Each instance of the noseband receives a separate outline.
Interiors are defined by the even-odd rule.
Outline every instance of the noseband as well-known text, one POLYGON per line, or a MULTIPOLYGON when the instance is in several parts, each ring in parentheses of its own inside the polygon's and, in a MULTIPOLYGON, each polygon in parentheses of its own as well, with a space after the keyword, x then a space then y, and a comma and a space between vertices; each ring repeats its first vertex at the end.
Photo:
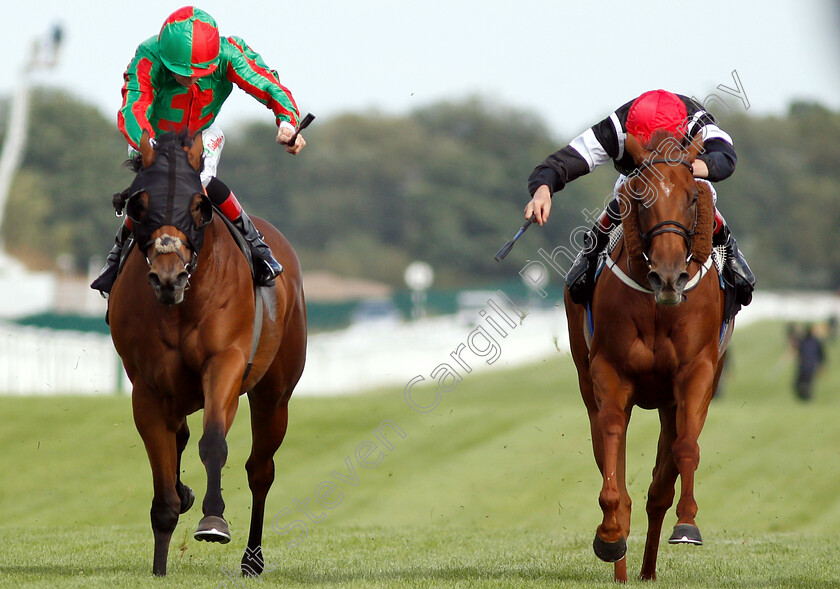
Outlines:
MULTIPOLYGON (((678 221, 672 220, 668 220, 657 223, 651 229, 646 232, 640 232, 643 246, 643 254, 647 262, 650 263, 647 253, 651 242, 653 238, 659 235, 667 233, 674 233, 681 236, 685 242, 687 250, 687 254, 686 261, 690 260, 692 254, 693 238, 695 234, 698 218, 696 208, 695 213, 694 226, 690 229, 678 221)), ((656 164, 667 164, 672 166, 676 164, 685 165, 693 175, 693 167, 691 163, 685 160, 671 160, 662 158, 644 162, 640 168, 650 167, 656 164)))
POLYGON ((166 234, 153 240, 149 240, 142 248, 148 266, 150 269, 159 255, 174 253, 180 259, 187 274, 187 283, 186 288, 189 289, 189 281, 196 267, 198 259, 197 253, 182 239, 166 234), (191 252, 191 256, 188 262, 180 251, 182 246, 191 252), (146 253, 151 246, 154 246, 154 253, 150 259, 146 253))

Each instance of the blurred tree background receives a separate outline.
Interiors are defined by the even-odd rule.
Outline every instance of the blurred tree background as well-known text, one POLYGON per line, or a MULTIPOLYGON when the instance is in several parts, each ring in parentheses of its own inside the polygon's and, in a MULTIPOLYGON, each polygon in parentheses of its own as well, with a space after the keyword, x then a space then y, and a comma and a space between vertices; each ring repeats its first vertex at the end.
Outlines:
MULTIPOLYGON (((497 264, 492 256, 523 222, 522 210, 528 199, 526 181, 533 167, 571 138, 551 137, 542 121, 527 111, 499 108, 490 102, 475 98, 431 105, 401 116, 374 113, 350 114, 318 120, 306 133, 309 146, 299 157, 291 157, 274 144, 272 123, 250 123, 239 129, 226 129, 227 141, 219 172, 250 213, 266 218, 282 230, 297 249, 305 270, 325 269, 344 275, 379 280, 400 287, 406 264, 419 258, 436 268, 436 287, 476 286, 514 278, 528 259, 537 257, 537 248, 569 247, 572 231, 588 224, 582 211, 601 209, 617 175, 608 165, 566 187, 556 198, 548 226, 529 230, 503 264, 497 264)), ((840 147, 840 114, 812 103, 794 103, 784 117, 723 116, 720 124, 733 136, 739 156, 738 171, 718 186, 719 204, 764 288, 839 289, 840 281, 840 238, 836 229, 840 220, 840 168, 834 162, 840 147)), ((126 144, 113 123, 95 108, 59 91, 39 88, 32 106, 30 134, 22 167, 14 181, 2 232, 6 248, 35 269, 53 268, 59 255, 69 256, 78 272, 86 272, 91 258, 104 259, 118 225, 109 198, 130 183, 131 173, 120 166, 126 158, 126 144)), ((0 111, 0 136, 5 124, 6 103, 0 111)))

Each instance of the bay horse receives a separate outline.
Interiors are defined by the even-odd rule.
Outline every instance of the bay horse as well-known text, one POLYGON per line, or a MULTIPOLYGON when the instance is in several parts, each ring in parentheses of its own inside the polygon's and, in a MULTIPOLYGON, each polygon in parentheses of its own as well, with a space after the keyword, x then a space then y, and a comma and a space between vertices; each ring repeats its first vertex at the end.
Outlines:
POLYGON ((199 540, 226 543, 232 538, 225 518, 220 476, 228 454, 226 439, 243 393, 249 394, 253 445, 246 466, 253 503, 247 547, 241 564, 244 575, 259 575, 265 567, 261 547, 266 496, 274 478, 274 456, 286 433, 289 399, 303 371, 307 337, 306 316, 300 265, 292 247, 280 232, 262 219, 252 219, 285 269, 273 287, 255 289, 249 265, 219 215, 213 215, 199 180, 203 146, 200 136, 165 134, 152 143, 145 132, 140 143, 140 161, 126 207, 137 246, 132 249, 113 287, 109 303, 110 326, 113 342, 132 384, 132 403, 135 424, 147 451, 153 477, 151 520, 154 537, 153 574, 166 575, 168 547, 180 515, 191 507, 196 496, 180 479, 181 456, 190 437, 186 416, 203 408, 203 433, 197 448, 208 475, 202 517, 194 537, 199 540))
POLYGON ((581 393, 590 421, 592 446, 603 480, 599 500, 604 515, 592 545, 598 558, 614 564, 614 580, 626 583, 626 540, 630 531, 631 500, 626 488, 626 434, 633 407, 658 410, 661 427, 653 476, 647 499, 648 527, 641 573, 642 579, 655 580, 659 540, 664 517, 673 502, 677 477, 681 480, 676 526, 668 542, 701 545, 702 539, 695 520, 698 508, 694 496, 694 477, 699 461, 699 437, 725 361, 725 345, 720 345, 725 305, 716 268, 711 263, 714 205, 708 184, 694 179, 691 165, 703 146, 698 135, 684 147, 673 135, 658 130, 644 147, 629 133, 625 147, 639 169, 617 191, 621 200, 623 236, 598 278, 589 308, 572 302, 567 289, 564 296, 573 359, 577 368, 581 393))

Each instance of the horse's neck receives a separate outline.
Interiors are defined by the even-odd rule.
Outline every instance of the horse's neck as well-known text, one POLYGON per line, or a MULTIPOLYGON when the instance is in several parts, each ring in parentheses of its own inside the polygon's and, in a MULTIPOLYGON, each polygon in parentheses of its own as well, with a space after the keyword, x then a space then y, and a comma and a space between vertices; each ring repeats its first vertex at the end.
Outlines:
POLYGON ((615 263, 620 267, 626 270, 626 273, 638 284, 644 287, 651 288, 647 280, 648 265, 643 255, 639 253, 631 253, 633 247, 628 247, 627 238, 627 232, 625 227, 619 246, 616 248, 617 254, 613 254, 615 263))
POLYGON ((205 229, 203 246, 198 258, 193 287, 200 296, 196 297, 198 304, 203 304, 222 295, 235 292, 239 281, 235 277, 239 263, 245 266, 245 260, 238 250, 223 221, 215 219, 205 229), (243 258, 240 260, 235 259, 237 255, 243 258))

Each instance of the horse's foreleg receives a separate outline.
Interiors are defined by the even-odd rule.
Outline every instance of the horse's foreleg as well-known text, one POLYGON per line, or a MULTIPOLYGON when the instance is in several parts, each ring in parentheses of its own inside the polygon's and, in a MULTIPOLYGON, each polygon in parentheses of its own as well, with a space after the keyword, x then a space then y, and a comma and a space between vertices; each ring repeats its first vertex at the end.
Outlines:
MULTIPOLYGON (((626 426, 629 422, 630 416, 630 407, 628 407, 625 422, 625 427, 621 437, 619 450, 617 458, 617 482, 620 498, 616 516, 622 531, 623 539, 629 538, 631 518, 631 507, 632 503, 626 487, 626 434, 627 430, 626 426)), ((614 580, 623 583, 627 582, 626 556, 615 562, 614 571, 614 580)))
POLYGON ((176 489, 181 500, 180 514, 183 514, 191 508, 195 500, 195 496, 192 490, 181 482, 180 476, 181 472, 181 457, 189 439, 190 434, 187 422, 185 419, 180 428, 176 433, 177 461, 177 468, 176 489))
POLYGON ((665 514, 672 504, 675 492, 675 483, 678 473, 672 452, 672 448, 676 435, 676 407, 659 409, 659 414, 661 427, 657 451, 656 461, 653 471, 652 483, 649 488, 647 503, 648 526, 641 574, 641 578, 647 580, 656 580, 656 567, 661 529, 665 514))
POLYGON ((246 463, 249 485, 252 495, 252 508, 250 529, 247 547, 241 563, 243 574, 252 576, 261 574, 265 565, 261 546, 264 522, 266 497, 274 479, 275 469, 273 457, 283 440, 286 432, 288 419, 288 407, 286 403, 278 405, 276 399, 263 402, 257 401, 257 395, 252 393, 248 396, 251 403, 252 451, 246 463))
MULTIPOLYGON (((626 530, 629 526, 629 522, 623 522, 622 505, 622 493, 627 497, 624 487, 624 458, 622 454, 629 415, 626 411, 629 387, 619 379, 614 370, 604 362, 597 364, 593 361, 592 370, 595 396, 600 400, 596 428, 600 435, 603 453, 601 468, 603 479, 599 500, 604 516, 602 523, 597 528, 593 547, 597 556, 608 562, 614 562, 623 558, 626 552, 626 530)), ((629 503, 625 512, 629 515, 629 503)))
POLYGON ((626 538, 620 517, 622 495, 620 490, 623 485, 621 461, 619 457, 626 428, 626 414, 619 408, 613 405, 602 405, 598 415, 598 425, 602 438, 604 451, 602 475, 603 483, 599 498, 599 503, 604 515, 602 523, 598 526, 593 546, 597 556, 608 562, 614 562, 624 557, 626 550, 626 538))
POLYGON ((153 574, 165 577, 167 570, 168 551, 172 534, 177 524, 182 503, 176 488, 178 463, 178 452, 175 432, 166 425, 162 407, 135 388, 132 398, 134 418, 137 429, 144 443, 149 459, 153 477, 154 494, 150 513, 154 539, 153 574))
MULTIPOLYGON (((618 474, 617 479, 618 483, 620 500, 616 513, 616 518, 622 530, 622 534, 625 539, 629 536, 631 511, 631 500, 626 488, 625 470, 626 466, 626 429, 622 437, 618 455, 618 474)), ((596 463, 603 476, 604 470, 604 440, 598 425, 598 412, 596 408, 589 412, 591 436, 596 463)), ((617 582, 627 582, 626 563, 626 558, 623 557, 615 561, 614 572, 614 577, 617 582)), ((597 536, 594 545, 599 543, 597 536)), ((596 547, 596 553, 600 549, 596 547)))
POLYGON ((699 365, 683 379, 678 379, 676 383, 679 399, 676 418, 677 428, 677 436, 672 448, 673 458, 679 473, 681 488, 680 497, 676 507, 678 522, 668 542, 677 543, 702 544, 702 539, 695 522, 698 507, 694 497, 694 480, 695 472, 699 464, 700 454, 698 439, 705 421, 712 392, 712 386, 715 375, 715 368, 712 362, 699 361, 699 365))
POLYGON ((225 507, 221 491, 221 474, 227 458, 228 449, 226 441, 226 436, 231 426, 238 406, 239 392, 245 361, 239 352, 232 350, 228 353, 215 356, 206 362, 202 376, 202 384, 204 392, 204 405, 203 434, 198 444, 200 457, 205 467, 207 478, 207 488, 202 507, 204 515, 194 536, 198 540, 226 543, 231 539, 228 525, 223 516, 225 507))

